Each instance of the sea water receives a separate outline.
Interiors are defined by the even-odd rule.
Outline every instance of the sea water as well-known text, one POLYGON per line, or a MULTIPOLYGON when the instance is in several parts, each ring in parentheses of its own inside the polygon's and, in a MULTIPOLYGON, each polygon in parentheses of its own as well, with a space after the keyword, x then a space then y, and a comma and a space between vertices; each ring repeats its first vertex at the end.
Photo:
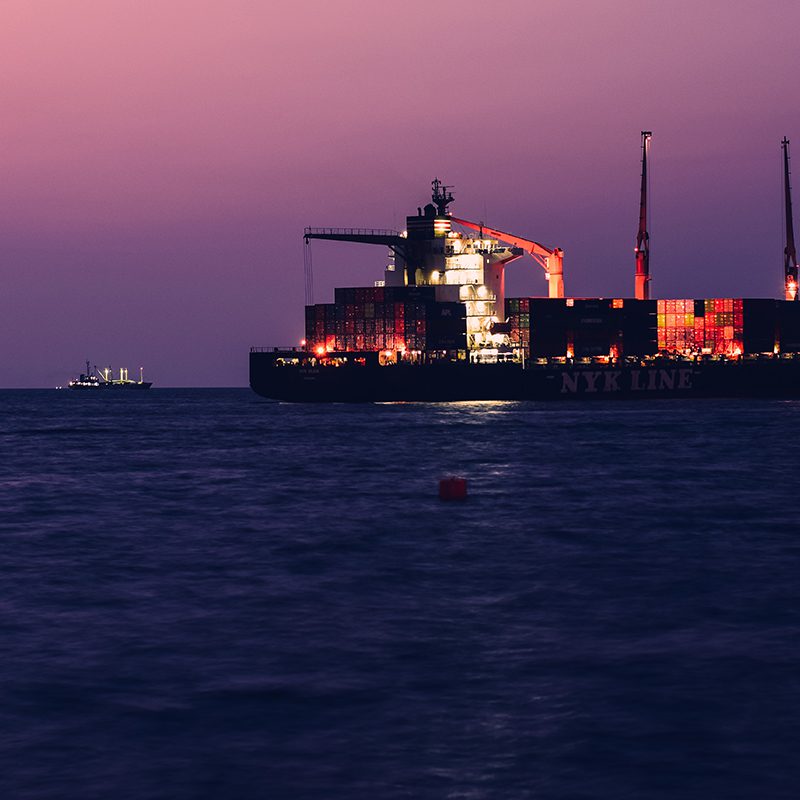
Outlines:
POLYGON ((94 396, 62 391, 0 391, 0 692, 0 795, 12 798, 792 798, 800 794, 800 538, 797 491, 799 403, 762 401, 292 405, 266 401, 246 390, 153 390, 138 395, 94 396), (449 474, 468 479, 468 499, 462 503, 438 500, 438 481, 449 474))

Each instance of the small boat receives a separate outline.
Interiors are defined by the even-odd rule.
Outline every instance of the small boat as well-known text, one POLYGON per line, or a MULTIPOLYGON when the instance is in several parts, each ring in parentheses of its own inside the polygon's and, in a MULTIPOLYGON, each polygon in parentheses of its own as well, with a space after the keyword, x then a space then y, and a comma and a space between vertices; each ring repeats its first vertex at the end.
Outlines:
POLYGON ((141 367, 138 381, 128 378, 128 368, 120 368, 118 378, 114 377, 110 366, 99 371, 96 365, 92 368, 87 360, 85 373, 80 374, 79 378, 68 381, 67 388, 75 390, 121 391, 136 390, 142 390, 151 388, 152 382, 143 381, 143 368, 141 367))

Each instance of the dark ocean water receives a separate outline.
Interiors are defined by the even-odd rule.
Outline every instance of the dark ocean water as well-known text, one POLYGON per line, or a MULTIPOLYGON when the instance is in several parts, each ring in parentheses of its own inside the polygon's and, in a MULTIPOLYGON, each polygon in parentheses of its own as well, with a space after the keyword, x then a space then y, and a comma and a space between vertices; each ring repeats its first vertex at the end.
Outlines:
POLYGON ((800 542, 797 495, 799 403, 688 401, 570 405, 499 403, 309 407, 265 402, 246 390, 156 390, 138 397, 84 397, 61 391, 0 391, 0 656, 0 797, 17 798, 793 798, 800 796, 800 542), (437 500, 437 481, 450 472, 469 478, 470 499, 461 505, 437 500))

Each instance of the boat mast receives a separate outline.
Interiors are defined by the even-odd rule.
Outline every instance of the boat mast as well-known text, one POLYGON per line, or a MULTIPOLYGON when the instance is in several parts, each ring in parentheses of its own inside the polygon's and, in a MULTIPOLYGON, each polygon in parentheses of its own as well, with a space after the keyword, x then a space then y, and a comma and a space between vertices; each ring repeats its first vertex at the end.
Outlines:
POLYGON ((794 239, 789 162, 789 140, 785 136, 782 141, 784 176, 784 197, 786 245, 784 251, 785 300, 792 301, 798 301, 798 273, 797 258, 794 239))
POLYGON ((444 216, 448 215, 448 205, 454 201, 454 196, 449 190, 454 187, 445 185, 436 177, 432 182, 432 199, 433 203, 436 207, 438 216, 444 216))
POLYGON ((635 255, 636 268, 635 273, 635 298, 641 300, 650 299, 649 252, 649 234, 647 230, 647 157, 652 131, 642 131, 642 164, 640 202, 639 226, 636 240, 635 255))

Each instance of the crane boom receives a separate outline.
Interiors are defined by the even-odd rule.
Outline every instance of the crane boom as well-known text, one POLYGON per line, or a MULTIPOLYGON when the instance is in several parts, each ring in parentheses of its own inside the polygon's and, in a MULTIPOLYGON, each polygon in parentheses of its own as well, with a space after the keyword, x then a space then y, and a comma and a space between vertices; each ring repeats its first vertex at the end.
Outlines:
POLYGON ((639 300, 648 300, 650 296, 649 253, 649 234, 647 230, 647 157, 652 131, 642 131, 642 163, 639 224, 636 240, 635 255, 636 266, 635 277, 635 298, 639 300))
POLYGON ((452 221, 456 223, 480 232, 492 238, 505 242, 522 249, 534 257, 547 273, 549 284, 549 297, 564 298, 563 267, 563 250, 559 248, 551 249, 535 241, 490 228, 482 224, 469 221, 451 216, 452 221))
POLYGON ((791 301, 798 301, 798 272, 797 259, 794 239, 792 206, 789 163, 789 140, 785 136, 782 142, 784 174, 786 244, 784 252, 785 299, 791 301))
MULTIPOLYGON (((368 244, 386 245, 395 255, 408 262, 409 254, 409 240, 396 231, 383 229, 347 228, 324 228, 306 227, 304 233, 304 240, 307 245, 311 239, 368 244)), ((406 268, 408 284, 415 283, 413 270, 407 263, 406 268)))

